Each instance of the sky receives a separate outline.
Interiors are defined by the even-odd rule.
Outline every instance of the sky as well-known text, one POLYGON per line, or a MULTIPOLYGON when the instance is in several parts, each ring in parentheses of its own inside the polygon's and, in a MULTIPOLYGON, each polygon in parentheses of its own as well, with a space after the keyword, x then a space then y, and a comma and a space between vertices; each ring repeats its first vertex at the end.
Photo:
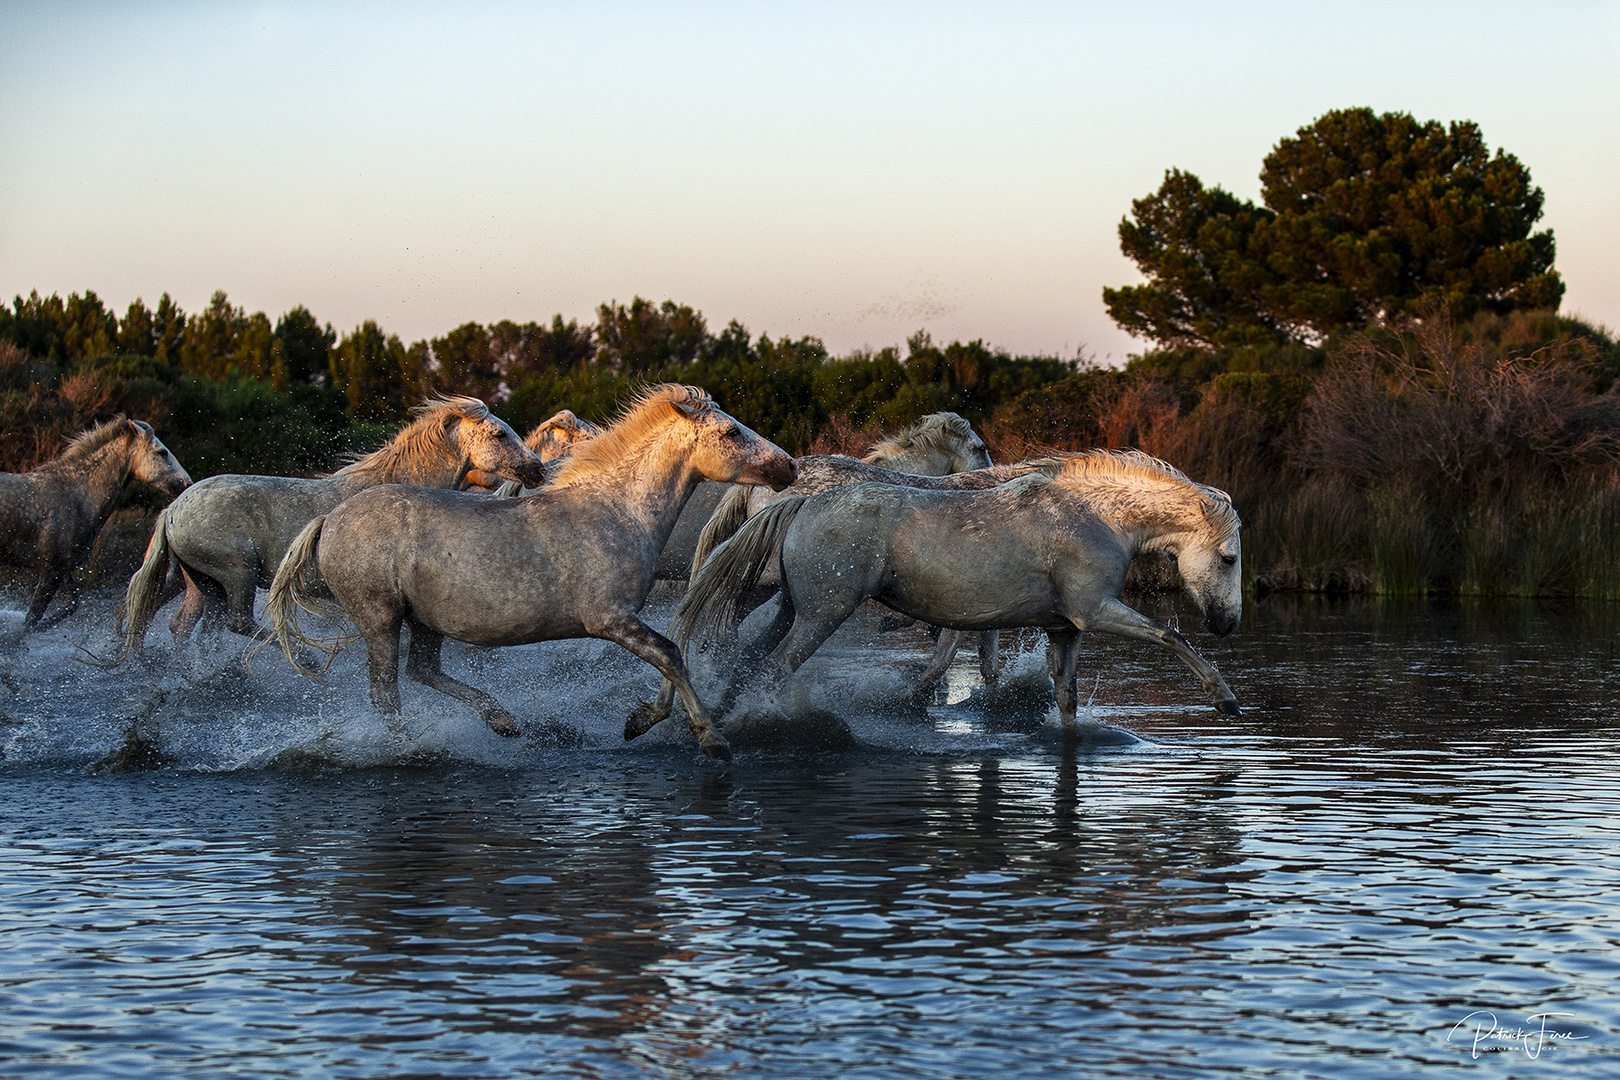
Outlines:
POLYGON ((1620 2, 1025 4, 1021 3, 166 4, 0 3, 0 296, 95 291, 114 310, 167 293, 190 312, 222 288, 236 305, 275 316, 300 303, 341 333, 370 318, 407 341, 440 335, 465 321, 593 319, 599 302, 670 298, 701 310, 714 330, 734 319, 772 337, 818 336, 835 354, 899 344, 919 328, 941 341, 978 339, 1019 354, 1089 355, 1113 363, 1142 348, 1108 319, 1100 290, 1142 280, 1118 248, 1117 224, 1174 166, 1257 201, 1260 162, 1275 144, 1330 109, 1361 106, 1479 124, 1489 145, 1517 155, 1547 195, 1542 225, 1555 231, 1567 311, 1620 329, 1620 2))

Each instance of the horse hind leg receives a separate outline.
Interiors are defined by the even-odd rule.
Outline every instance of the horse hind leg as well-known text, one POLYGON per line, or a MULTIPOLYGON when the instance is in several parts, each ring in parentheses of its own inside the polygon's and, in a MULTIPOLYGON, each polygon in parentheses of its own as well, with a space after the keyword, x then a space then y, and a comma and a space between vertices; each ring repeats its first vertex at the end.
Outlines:
POLYGON ((167 580, 156 607, 160 607, 175 595, 183 591, 184 598, 168 626, 176 646, 180 645, 193 631, 199 622, 212 611, 218 611, 224 607, 224 592, 211 582, 207 584, 214 590, 214 595, 210 595, 209 589, 182 566, 177 575, 173 575, 167 580))
POLYGON ((515 719, 493 696, 442 673, 441 652, 444 636, 412 620, 410 624, 410 644, 405 674, 413 680, 459 700, 475 709, 489 728, 504 737, 515 737, 522 734, 515 719))

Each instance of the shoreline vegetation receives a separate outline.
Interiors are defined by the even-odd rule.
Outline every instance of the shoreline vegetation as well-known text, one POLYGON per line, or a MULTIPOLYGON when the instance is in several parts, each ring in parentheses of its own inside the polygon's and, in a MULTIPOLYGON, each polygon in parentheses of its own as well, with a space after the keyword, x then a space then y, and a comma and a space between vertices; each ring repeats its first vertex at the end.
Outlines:
MULTIPOLYGON (((817 339, 758 339, 736 322, 713 334, 700 313, 672 301, 601 305, 597 323, 464 324, 441 338, 404 345, 369 321, 340 338, 300 306, 276 321, 233 307, 221 292, 204 312, 185 316, 165 295, 155 317, 139 300, 119 319, 90 294, 19 298, 0 312, 0 469, 22 472, 57 454, 69 436, 119 412, 149 420, 196 478, 228 471, 299 474, 330 470, 391 434, 410 404, 436 391, 482 395, 521 432, 564 406, 595 422, 605 422, 638 386, 663 380, 702 384, 734 415, 793 453, 861 453, 880 436, 935 410, 958 411, 982 431, 996 461, 1014 460, 1050 450, 1135 447, 1231 493, 1243 517, 1247 583, 1258 590, 1395 595, 1442 594, 1620 599, 1620 346, 1607 330, 1549 311, 1522 310, 1455 320, 1438 307, 1384 327, 1330 336, 1320 345, 1231 348, 1217 363, 1173 349, 1149 350, 1120 369, 1100 368, 1083 358, 1015 357, 977 341, 937 346, 921 331, 899 348, 832 357, 817 339)), ((91 576, 114 581, 138 557, 157 497, 137 491, 112 524, 91 576)), ((1170 584, 1158 567, 1142 567, 1142 584, 1170 584)))

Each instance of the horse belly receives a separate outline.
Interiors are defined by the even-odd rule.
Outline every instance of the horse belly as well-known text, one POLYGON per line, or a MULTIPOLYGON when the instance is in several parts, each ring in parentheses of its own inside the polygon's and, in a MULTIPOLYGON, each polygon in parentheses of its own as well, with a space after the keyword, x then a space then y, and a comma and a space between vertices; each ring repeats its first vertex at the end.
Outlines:
POLYGON ((901 612, 951 629, 978 630, 1063 624, 1062 608, 1043 564, 1025 547, 989 530, 940 532, 930 529, 900 529, 894 536, 889 554, 890 569, 878 600, 901 612))

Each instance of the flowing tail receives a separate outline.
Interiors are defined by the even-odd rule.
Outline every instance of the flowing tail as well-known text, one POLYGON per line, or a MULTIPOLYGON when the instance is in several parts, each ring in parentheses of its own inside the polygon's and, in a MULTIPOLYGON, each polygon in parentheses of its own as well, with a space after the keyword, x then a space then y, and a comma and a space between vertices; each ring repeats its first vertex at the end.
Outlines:
POLYGON ((141 649, 148 628, 162 602, 162 592, 170 569, 171 550, 167 534, 172 506, 161 511, 156 520, 143 563, 131 578, 118 617, 124 640, 117 662, 126 661, 141 649))
POLYGON ((270 586, 266 613, 271 622, 273 638, 296 670, 312 678, 318 674, 303 663, 295 646, 308 646, 335 656, 353 637, 323 639, 307 637, 299 628, 297 614, 299 609, 327 618, 342 617, 344 613, 340 605, 316 592, 314 567, 325 516, 314 519, 299 533, 285 555, 270 586))
POLYGON ((748 505, 754 489, 753 485, 734 484, 723 495, 701 532, 694 552, 689 578, 694 577, 712 552, 736 533, 748 519, 748 505))
POLYGON ((794 496, 775 502, 749 520, 698 569, 671 618, 672 637, 684 649, 696 632, 714 638, 728 635, 735 627, 738 601, 754 587, 771 558, 778 553, 786 533, 808 496, 794 496))

